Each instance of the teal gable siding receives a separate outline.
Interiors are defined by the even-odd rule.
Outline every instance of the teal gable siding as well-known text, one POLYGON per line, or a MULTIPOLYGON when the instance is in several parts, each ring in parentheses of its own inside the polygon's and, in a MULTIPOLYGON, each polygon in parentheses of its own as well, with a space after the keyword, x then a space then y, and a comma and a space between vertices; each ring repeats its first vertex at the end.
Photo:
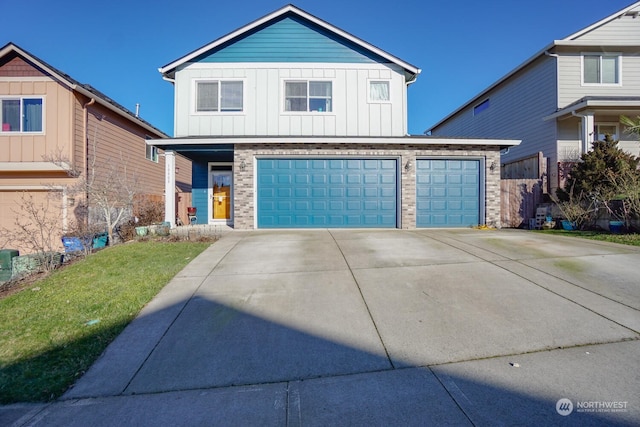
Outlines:
POLYGON ((234 39, 199 57, 192 62, 215 63, 244 62, 298 62, 363 63, 389 63, 385 59, 339 36, 296 16, 289 16, 259 28, 239 39, 234 39))

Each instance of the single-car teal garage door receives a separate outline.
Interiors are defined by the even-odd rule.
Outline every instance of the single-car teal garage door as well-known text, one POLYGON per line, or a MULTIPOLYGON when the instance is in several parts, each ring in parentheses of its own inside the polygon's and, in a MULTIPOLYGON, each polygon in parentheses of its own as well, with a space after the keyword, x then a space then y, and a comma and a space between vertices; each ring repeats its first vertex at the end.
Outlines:
POLYGON ((379 228, 383 227, 394 228, 397 223, 397 161, 393 159, 257 159, 257 228, 379 228))
POLYGON ((418 159, 416 163, 416 227, 466 227, 480 224, 481 215, 481 189, 480 160, 452 159, 418 159))

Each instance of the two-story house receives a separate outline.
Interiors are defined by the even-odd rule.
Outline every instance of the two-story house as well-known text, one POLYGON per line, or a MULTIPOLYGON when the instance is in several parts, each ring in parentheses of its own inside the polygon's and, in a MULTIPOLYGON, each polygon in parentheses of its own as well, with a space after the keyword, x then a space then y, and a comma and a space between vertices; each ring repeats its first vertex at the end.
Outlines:
MULTIPOLYGON (((20 211, 23 196, 28 195, 39 205, 44 205, 48 197, 54 195, 58 203, 47 211, 60 222, 60 233, 77 221, 81 221, 82 201, 67 192, 84 176, 108 168, 127 165, 139 195, 147 195, 161 201, 165 195, 164 175, 164 158, 157 148, 146 144, 147 139, 166 138, 166 134, 91 86, 79 82, 13 43, 9 43, 0 49, 0 228, 11 230, 20 211)), ((178 191, 189 193, 191 182, 191 163, 186 158, 178 156, 178 191)), ((175 187, 168 194, 175 194, 175 187)))
POLYGON ((502 156, 503 178, 544 178, 546 165, 547 191, 553 191, 561 185, 568 168, 589 150, 594 140, 603 139, 606 133, 618 140, 621 148, 635 155, 640 154, 640 147, 636 137, 626 133, 620 122, 620 115, 636 118, 640 113, 640 1, 560 40, 556 40, 538 52, 525 62, 427 130, 431 135, 440 136, 509 138, 522 139, 522 145, 505 150, 502 156), (544 157, 543 168, 539 168, 537 158, 539 151, 544 157))
MULTIPOLYGON (((237 229, 268 228, 387 227, 391 228, 456 227, 500 223, 499 172, 499 151, 519 141, 417 137, 407 135, 407 88, 421 73, 418 68, 290 4, 216 40, 160 68, 161 75, 175 86, 175 138, 149 142, 165 150, 167 157, 167 186, 172 187, 171 155, 178 152, 193 161, 193 204, 197 209, 198 223, 231 224, 237 229)), ((165 212, 174 212, 169 198, 165 212)))

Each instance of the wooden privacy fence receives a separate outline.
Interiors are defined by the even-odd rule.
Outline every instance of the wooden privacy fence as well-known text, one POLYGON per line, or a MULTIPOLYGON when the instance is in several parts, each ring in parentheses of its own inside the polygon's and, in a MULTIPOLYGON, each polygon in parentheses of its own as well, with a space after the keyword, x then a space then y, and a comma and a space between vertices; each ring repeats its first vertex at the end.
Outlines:
POLYGON ((536 206, 543 202, 543 181, 539 179, 501 179, 501 220, 502 226, 515 228, 528 227, 528 219, 535 217, 536 206))

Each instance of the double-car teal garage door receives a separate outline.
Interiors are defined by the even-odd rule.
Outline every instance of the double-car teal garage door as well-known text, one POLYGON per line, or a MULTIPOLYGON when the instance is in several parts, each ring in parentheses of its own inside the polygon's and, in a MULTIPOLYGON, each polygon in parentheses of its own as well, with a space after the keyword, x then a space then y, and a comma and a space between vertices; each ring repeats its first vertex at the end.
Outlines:
MULTIPOLYGON (((257 159, 257 227, 263 228, 398 228, 399 176, 397 159, 264 159, 257 159)), ((480 215, 480 160, 432 159, 418 159, 416 163, 416 227, 460 227, 479 224, 480 215)))
POLYGON ((393 159, 257 159, 258 198, 258 228, 339 228, 343 227, 362 228, 397 227, 397 161, 393 159))

